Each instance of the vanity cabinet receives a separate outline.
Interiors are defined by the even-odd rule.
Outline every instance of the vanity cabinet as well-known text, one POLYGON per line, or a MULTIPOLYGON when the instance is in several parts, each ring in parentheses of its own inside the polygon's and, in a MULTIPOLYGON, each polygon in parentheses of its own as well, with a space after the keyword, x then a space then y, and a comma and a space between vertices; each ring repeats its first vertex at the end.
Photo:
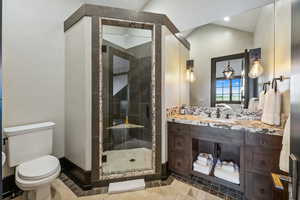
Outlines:
POLYGON ((282 138, 281 136, 270 135, 258 133, 250 133, 246 132, 245 143, 246 145, 245 149, 246 185, 246 198, 250 200, 268 200, 273 199, 272 192, 272 184, 271 172, 275 172, 280 173, 279 166, 279 161, 281 148, 282 138))
POLYGON ((179 124, 173 123, 175 124, 169 124, 168 129, 168 143, 169 149, 168 147, 169 163, 169 169, 181 175, 185 176, 189 176, 190 174, 190 170, 192 163, 190 156, 191 148, 186 148, 190 146, 191 146, 190 133, 190 127, 189 125, 179 124))
POLYGON ((279 167, 279 160, 282 138, 281 136, 271 135, 260 133, 246 132, 243 130, 235 130, 183 124, 171 122, 168 122, 168 146, 169 170, 183 176, 188 177, 198 174, 192 172, 192 164, 194 160, 200 152, 210 153, 214 154, 214 144, 218 144, 221 148, 221 159, 227 160, 232 160, 239 164, 240 168, 240 185, 236 185, 211 176, 199 174, 201 177, 238 190, 245 193, 245 199, 252 200, 269 200, 273 199, 271 172, 280 172, 279 167))

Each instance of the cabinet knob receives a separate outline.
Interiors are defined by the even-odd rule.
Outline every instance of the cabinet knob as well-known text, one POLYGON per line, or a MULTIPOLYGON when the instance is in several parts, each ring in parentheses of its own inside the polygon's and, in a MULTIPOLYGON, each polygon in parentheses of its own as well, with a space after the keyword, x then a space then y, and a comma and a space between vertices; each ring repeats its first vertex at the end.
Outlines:
POLYGON ((260 189, 260 193, 263 194, 264 194, 265 190, 266 189, 260 189))

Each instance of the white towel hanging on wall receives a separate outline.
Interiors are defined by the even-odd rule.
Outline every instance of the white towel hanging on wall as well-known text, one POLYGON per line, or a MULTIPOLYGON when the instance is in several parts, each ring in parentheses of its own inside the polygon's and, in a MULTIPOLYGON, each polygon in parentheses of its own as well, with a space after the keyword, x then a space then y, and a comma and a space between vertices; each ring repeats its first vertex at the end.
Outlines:
POLYGON ((261 121, 267 124, 272 125, 280 125, 281 119, 280 114, 281 116, 281 98, 282 96, 280 92, 278 91, 277 90, 277 84, 276 80, 273 80, 272 86, 270 90, 268 90, 265 96, 263 109, 263 113, 261 121))

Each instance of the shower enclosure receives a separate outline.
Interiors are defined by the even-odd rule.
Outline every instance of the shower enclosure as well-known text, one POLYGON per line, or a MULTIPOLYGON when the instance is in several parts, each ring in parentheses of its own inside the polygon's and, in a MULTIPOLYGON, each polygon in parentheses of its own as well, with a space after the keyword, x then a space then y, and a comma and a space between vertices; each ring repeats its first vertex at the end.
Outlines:
MULTIPOLYGON (((166 171, 166 136, 161 134, 165 127, 165 118, 162 114, 164 104, 162 100, 163 78, 162 63, 168 54, 171 67, 179 67, 179 56, 173 56, 173 51, 184 52, 188 55, 189 43, 177 35, 178 30, 165 15, 143 12, 139 12, 123 9, 84 4, 64 22, 65 34, 66 63, 65 72, 65 138, 66 144, 64 161, 68 168, 67 173, 77 181, 75 182, 83 187, 102 186, 112 182, 138 178, 144 178, 148 180, 156 180, 162 178, 162 167, 166 171), (172 52, 165 52, 166 35, 173 38, 169 42, 174 44, 167 48, 172 52), (162 139, 164 143, 162 152, 162 139), (164 166, 161 165, 164 158, 164 166)), ((184 57, 180 62, 184 63, 188 58, 184 57)), ((183 71, 186 66, 182 66, 183 71)))

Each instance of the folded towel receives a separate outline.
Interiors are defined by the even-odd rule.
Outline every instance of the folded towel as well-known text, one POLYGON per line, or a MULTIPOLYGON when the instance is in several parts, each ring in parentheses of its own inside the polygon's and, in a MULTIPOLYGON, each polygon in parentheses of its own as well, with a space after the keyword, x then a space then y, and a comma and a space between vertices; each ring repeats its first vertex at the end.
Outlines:
POLYGON ((193 165, 193 170, 204 174, 209 175, 212 169, 212 165, 204 165, 194 162, 193 165))
POLYGON ((289 116, 287 121, 285 125, 283 138, 282 143, 282 149, 280 155, 280 168, 282 171, 289 172, 289 164, 290 146, 290 116, 289 116))
POLYGON ((204 165, 208 166, 213 165, 213 160, 212 159, 208 159, 205 161, 201 160, 197 160, 193 163, 197 164, 204 165))
POLYGON ((267 124, 272 125, 280 125, 280 121, 281 105, 281 94, 280 92, 275 90, 276 89, 271 89, 266 93, 265 98, 265 102, 261 121, 267 124))
POLYGON ((229 162, 223 161, 222 164, 221 168, 224 170, 228 171, 229 172, 235 172, 236 168, 235 170, 235 164, 233 162, 229 162))
POLYGON ((201 162, 206 163, 207 161, 208 160, 212 160, 213 158, 214 157, 210 154, 205 153, 201 153, 197 156, 197 160, 201 162))
POLYGON ((221 168, 215 168, 214 175, 219 178, 227 181, 232 182, 230 183, 240 184, 239 175, 239 171, 237 170, 234 172, 230 172, 221 168))

